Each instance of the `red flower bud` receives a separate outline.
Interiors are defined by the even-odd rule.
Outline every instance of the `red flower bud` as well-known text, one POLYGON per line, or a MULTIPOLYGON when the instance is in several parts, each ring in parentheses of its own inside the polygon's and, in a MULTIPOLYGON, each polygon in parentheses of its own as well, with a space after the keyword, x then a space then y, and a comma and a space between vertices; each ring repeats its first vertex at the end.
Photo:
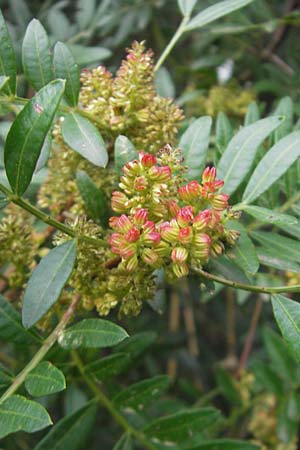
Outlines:
POLYGON ((113 211, 121 213, 125 211, 126 209, 126 205, 128 201, 128 200, 127 196, 123 193, 119 191, 116 191, 112 193, 112 197, 111 204, 113 211))
POLYGON ((125 239, 129 242, 135 242, 139 239, 140 235, 140 231, 134 226, 125 234, 125 239))
POLYGON ((143 154, 140 160, 143 166, 145 167, 149 167, 149 168, 155 165, 157 161, 155 157, 151 154, 143 154))
POLYGON ((211 201, 212 204, 214 208, 218 210, 222 210, 228 207, 228 203, 229 195, 221 193, 214 196, 213 197, 211 201))
POLYGON ((177 214, 176 217, 178 224, 183 227, 189 224, 194 218, 193 211, 194 213, 194 208, 191 206, 186 206, 182 208, 181 208, 177 214))
POLYGON ((146 189, 148 184, 146 178, 143 176, 138 176, 140 177, 136 177, 134 181, 134 189, 137 191, 142 191, 146 189))
POLYGON ((146 209, 142 208, 136 211, 134 215, 134 221, 136 224, 137 225, 141 226, 145 224, 148 219, 148 212, 146 209))
POLYGON ((192 230, 190 227, 186 227, 181 229, 180 230, 178 234, 178 239, 181 243, 185 244, 189 244, 192 240, 192 230))
POLYGON ((168 181, 171 177, 171 168, 168 166, 160 166, 162 167, 156 166, 152 166, 150 169, 148 174, 150 179, 154 181, 163 182, 164 182, 168 181))
POLYGON ((176 263, 181 263, 185 262, 188 257, 188 250, 182 247, 177 247, 172 250, 171 257, 172 261, 176 263))
POLYGON ((216 175, 216 168, 214 167, 205 167, 207 168, 203 171, 202 178, 202 182, 203 184, 208 183, 212 183, 215 181, 216 175))
POLYGON ((195 180, 194 180, 183 186, 178 189, 178 194, 180 199, 186 201, 190 201, 194 199, 199 197, 201 195, 201 191, 202 189, 200 184, 195 180))

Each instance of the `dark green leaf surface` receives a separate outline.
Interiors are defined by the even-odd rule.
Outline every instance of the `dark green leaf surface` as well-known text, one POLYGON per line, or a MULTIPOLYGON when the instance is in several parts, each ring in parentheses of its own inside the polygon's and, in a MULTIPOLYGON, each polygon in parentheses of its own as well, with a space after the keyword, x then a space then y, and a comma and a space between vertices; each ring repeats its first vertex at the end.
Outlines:
POLYGON ((110 210, 108 205, 108 201, 103 191, 96 186, 93 181, 86 172, 82 171, 78 171, 76 177, 79 190, 82 197, 84 201, 88 216, 92 218, 96 222, 100 224, 105 227, 107 226, 108 220, 110 214, 110 210))
POLYGON ((0 295, 0 336, 1 340, 9 342, 22 343, 27 344, 35 339, 31 332, 27 331, 22 325, 21 318, 19 314, 9 302, 0 295))
POLYGON ((25 192, 30 183, 43 145, 47 134, 52 124, 53 119, 60 102, 64 88, 64 80, 55 80, 40 90, 25 106, 21 111, 11 126, 6 140, 4 157, 7 177, 14 193, 21 195, 25 192))
POLYGON ((40 170, 46 165, 50 155, 51 148, 51 144, 52 142, 50 133, 47 134, 40 153, 35 169, 35 173, 39 172, 39 170, 40 170))
POLYGON ((9 78, 8 82, 5 87, 4 92, 11 94, 15 94, 16 90, 16 59, 15 54, 10 36, 3 15, 0 9, 0 74, 9 78))
POLYGON ((80 83, 80 73, 79 68, 72 54, 68 48, 65 44, 61 42, 57 42, 54 48, 54 52, 53 61, 55 76, 66 80, 65 90, 64 94, 69 103, 73 106, 77 105, 79 93, 80 83))
POLYGON ((104 381, 116 376, 124 371, 128 365, 130 359, 128 354, 124 353, 116 353, 103 358, 97 361, 95 361, 85 366, 85 372, 89 373, 99 380, 104 381))
POLYGON ((252 273, 256 273, 259 268, 259 261, 256 252, 255 247, 252 241, 249 237, 247 231, 244 226, 240 223, 236 221, 230 221, 228 224, 228 228, 238 231, 241 234, 236 244, 229 250, 228 249, 227 255, 240 267, 246 272, 252 273))
POLYGON ((118 174, 122 173, 121 172, 122 167, 128 162, 137 158, 138 156, 137 149, 136 151, 135 147, 127 137, 122 135, 119 135, 116 140, 115 142, 114 149, 114 154, 115 168, 118 174))
POLYGON ((19 395, 13 395, 0 404, 0 439, 1 439, 10 434, 22 430, 31 433, 42 429, 52 424, 51 419, 44 407, 38 403, 27 399, 19 395))
POLYGON ((45 361, 39 364, 36 368, 32 370, 26 378, 25 383, 25 387, 29 394, 35 397, 39 397, 52 394, 64 390, 66 387, 66 383, 64 375, 62 371, 57 368, 49 362, 45 361))
POLYGON ((126 408, 130 408, 138 410, 143 410, 145 406, 154 401, 159 397, 169 388, 171 380, 168 376, 164 375, 159 375, 152 378, 140 381, 124 389, 113 398, 114 403, 117 407, 122 409, 126 408))
POLYGON ((185 29, 187 31, 202 27, 228 14, 249 4, 254 0, 226 0, 217 3, 207 8, 196 15, 188 24, 185 29))
POLYGON ((96 403, 90 403, 72 414, 65 417, 57 423, 54 426, 50 431, 34 448, 34 450, 80 450, 87 448, 85 445, 89 436, 92 431, 96 416, 97 411, 97 407, 96 403))
POLYGON ((33 272, 28 282, 24 296, 22 314, 22 321, 24 326, 28 328, 35 324, 51 307, 58 299, 63 288, 72 272, 76 256, 76 240, 71 240, 53 249, 42 259, 37 267, 33 272))
POLYGON ((300 131, 295 131, 282 139, 270 149, 255 169, 250 179, 243 196, 243 203, 251 203, 255 200, 275 183, 287 170, 296 160, 300 155, 300 131))
POLYGON ((75 113, 71 113, 66 116, 62 124, 62 134, 65 141, 71 148, 95 165, 101 167, 105 167, 108 162, 108 156, 105 144, 97 128, 87 119, 75 113))
POLYGON ((110 347, 115 345, 124 340, 128 335, 124 329, 112 322, 101 319, 85 319, 67 329, 66 329, 59 339, 59 343, 63 348, 72 349, 81 347, 84 348, 95 348, 110 347))
POLYGON ((253 124, 243 128, 232 138, 222 156, 217 169, 218 177, 224 180, 224 192, 231 194, 238 188, 249 172, 255 158, 258 148, 273 130, 279 126, 283 119, 279 116, 272 117, 263 119, 253 124))
POLYGON ((113 450, 132 450, 133 448, 133 444, 131 436, 129 434, 125 434, 122 436, 121 437, 113 448, 113 450))
POLYGON ((277 322, 282 334, 284 338, 295 355, 299 363, 300 361, 300 307, 299 303, 284 296, 278 294, 272 296, 272 301, 273 311, 277 322))
POLYGON ((199 444, 195 447, 188 448, 187 450, 243 450, 261 450, 261 447, 251 443, 245 441, 241 441, 229 439, 216 439, 212 440, 208 440, 203 442, 199 444))
POLYGON ((205 430, 210 426, 216 423, 220 416, 220 412, 213 408, 204 408, 200 409, 196 409, 184 410, 166 417, 159 418, 144 428, 144 433, 150 438, 154 438, 162 441, 167 440, 173 442, 181 442, 186 440, 196 433, 200 433, 205 430))
POLYGON ((209 145, 210 132, 212 123, 212 119, 207 115, 196 120, 190 125, 181 138, 178 145, 181 150, 184 157, 184 163, 188 168, 187 175, 188 179, 199 179, 204 167, 206 158, 208 143, 209 145))
POLYGON ((264 224, 265 223, 270 223, 276 225, 292 225, 298 222, 297 218, 290 215, 280 213, 269 209, 254 205, 247 205, 241 209, 264 224))
POLYGON ((254 231, 250 233, 254 239, 272 252, 276 251, 279 257, 282 257, 288 260, 293 261, 300 263, 300 242, 284 236, 271 232, 258 231, 254 231))
POLYGON ((38 90, 50 82, 53 77, 52 62, 48 37, 44 28, 40 22, 36 19, 32 19, 28 26, 24 37, 22 51, 22 61, 25 75, 33 87, 38 90))

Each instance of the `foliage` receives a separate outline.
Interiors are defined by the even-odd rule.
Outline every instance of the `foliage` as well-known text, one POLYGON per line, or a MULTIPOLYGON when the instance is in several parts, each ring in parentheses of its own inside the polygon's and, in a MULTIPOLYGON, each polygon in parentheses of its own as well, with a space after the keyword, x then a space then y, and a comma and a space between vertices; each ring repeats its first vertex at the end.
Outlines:
POLYGON ((300 307, 299 158, 300 154, 299 107, 299 54, 295 38, 300 15, 294 2, 256 0, 177 0, 121 0, 35 1, 14 0, 1 2, 0 29, 0 275, 0 429, 1 449, 102 449, 247 450, 294 450, 299 447, 300 402, 298 377, 300 372, 300 307))

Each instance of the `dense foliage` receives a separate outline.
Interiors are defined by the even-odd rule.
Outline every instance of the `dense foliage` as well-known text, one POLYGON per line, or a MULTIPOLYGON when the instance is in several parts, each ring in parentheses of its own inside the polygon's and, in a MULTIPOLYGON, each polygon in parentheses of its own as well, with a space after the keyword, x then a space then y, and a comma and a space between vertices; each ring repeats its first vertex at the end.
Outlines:
POLYGON ((300 373, 300 274, 300 167, 299 52, 297 37, 300 14, 298 1, 232 0, 215 1, 179 0, 120 0, 36 1, 12 0, 0 2, 0 304, 0 447, 6 450, 159 449, 190 450, 295 450, 299 447, 300 397, 298 377, 300 373))

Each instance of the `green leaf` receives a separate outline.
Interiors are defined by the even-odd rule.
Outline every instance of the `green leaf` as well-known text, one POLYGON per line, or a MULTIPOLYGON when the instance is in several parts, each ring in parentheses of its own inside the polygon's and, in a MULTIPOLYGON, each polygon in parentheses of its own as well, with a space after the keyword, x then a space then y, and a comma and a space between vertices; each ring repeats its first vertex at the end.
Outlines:
POLYGON ((242 283, 249 284, 249 279, 246 273, 236 264, 231 260, 224 256, 220 256, 220 257, 212 261, 213 272, 219 275, 221 274, 224 278, 242 283))
POLYGON ((65 141, 70 147, 86 159, 95 165, 101 167, 105 167, 108 162, 108 156, 104 140, 96 127, 87 119, 75 113, 71 113, 66 116, 62 124, 62 134, 65 141))
POLYGON ((160 418, 151 423, 144 428, 145 435, 150 438, 163 441, 166 440, 173 442, 183 442, 190 438, 192 434, 200 433, 205 430, 210 426, 214 425, 220 417, 219 411, 213 408, 207 407, 207 408, 184 410, 171 415, 160 418))
POLYGON ((145 406, 154 401, 159 397, 169 388, 171 380, 169 376, 163 375, 159 375, 152 378, 140 381, 132 385, 118 393, 113 399, 113 401, 118 408, 123 409, 130 408, 136 410, 143 410, 145 406))
POLYGON ((282 139, 270 149, 260 162, 252 175, 244 193, 243 198, 243 203, 251 203, 255 200, 277 181, 297 159, 300 155, 300 131, 295 131, 282 139))
POLYGON ((225 149, 233 135, 233 130, 230 122, 228 118, 225 113, 221 112, 219 112, 217 117, 216 124, 216 143, 221 153, 223 153, 224 148, 225 149))
POLYGON ((86 172, 82 171, 78 171, 76 175, 77 183, 81 196, 85 204, 88 216, 92 218, 95 222, 99 223, 106 228, 110 212, 107 199, 103 191, 96 186, 93 181, 86 172))
POLYGON ((128 162, 137 158, 138 156, 137 149, 136 151, 135 147, 127 137, 122 135, 119 135, 116 140, 115 142, 114 149, 114 154, 115 168, 118 174, 122 173, 121 172, 122 167, 128 162))
POLYGON ((48 37, 44 28, 40 22, 36 19, 32 19, 28 26, 24 37, 22 49, 22 59, 24 71, 26 77, 34 88, 38 90, 50 82, 53 77, 52 62, 48 37))
POLYGON ((22 430, 26 432, 31 433, 45 428, 52 424, 51 419, 44 407, 38 403, 27 399, 25 397, 18 395, 13 395, 0 404, 0 439, 1 439, 10 434, 22 430))
POLYGON ((49 362, 43 361, 34 369, 28 374, 25 380, 25 387, 29 394, 35 397, 39 397, 52 394, 64 390, 66 387, 66 383, 64 375, 62 371, 57 368, 49 362))
POLYGON ((96 0, 78 0, 77 3, 77 7, 76 20, 79 26, 80 30, 86 30, 89 25, 92 20, 93 20, 96 8, 96 0))
POLYGON ((187 450, 224 450, 261 450, 261 447, 251 443, 245 441, 241 441, 229 439, 212 439, 214 440, 209 440, 202 442, 195 447, 188 448, 187 450))
POLYGON ((183 16, 189 16, 192 12, 193 9, 196 4, 197 0, 178 0, 178 4, 183 16))
POLYGON ((121 437, 113 448, 113 450, 133 450, 133 444, 132 439, 130 434, 125 433, 122 437, 121 435, 121 437))
POLYGON ((4 90, 9 94, 15 94, 16 90, 16 58, 12 43, 11 38, 9 34, 7 26, 1 11, 0 9, 0 74, 9 78, 8 82, 4 90))
POLYGON ((274 210, 272 210, 258 206, 254 205, 244 205, 241 209, 250 215, 258 220, 263 223, 270 223, 276 225, 292 225, 298 223, 298 219, 290 215, 280 213, 274 210))
POLYGON ((153 344, 156 341, 157 337, 156 333, 152 332, 140 332, 130 337, 119 344, 115 349, 116 352, 124 352, 129 354, 132 360, 138 359, 142 355, 144 355, 147 351, 153 344))
POLYGON ((28 102, 17 116, 8 133, 6 141, 4 154, 6 174, 13 191, 18 195, 22 195, 26 190, 30 183, 43 145, 47 134, 51 126, 54 115, 59 105, 64 89, 64 80, 56 80, 51 82, 43 88, 28 102))
POLYGON ((130 360, 129 355, 125 353, 116 353, 111 355, 110 355, 101 359, 97 361, 93 361, 93 362, 85 366, 85 372, 90 374, 94 376, 97 380, 105 381, 122 373, 127 367, 130 360))
POLYGON ((283 395, 285 390, 284 382, 269 365, 259 361, 255 363, 253 368, 255 376, 255 381, 262 385, 265 389, 272 392, 279 397, 283 395))
POLYGON ((95 47, 91 47, 80 45, 68 45, 71 51, 77 64, 81 66, 85 66, 94 62, 97 62, 99 65, 99 61, 102 61, 108 58, 112 55, 112 52, 108 49, 99 46, 95 47))
POLYGON ((246 272, 252 273, 256 273, 259 268, 259 261, 256 252, 255 247, 252 241, 249 237, 246 229, 239 222, 235 221, 230 221, 228 224, 228 228, 238 231, 241 234, 236 244, 227 252, 227 256, 231 259, 246 272))
POLYGON ((0 389, 1 389, 11 384, 13 380, 13 378, 11 374, 10 374, 4 367, 0 362, 0 389))
POLYGON ((299 303, 288 298, 284 296, 278 294, 272 296, 272 303, 274 315, 283 336, 299 362, 300 362, 300 307, 299 303))
POLYGON ((272 250, 277 252, 279 257, 281 256, 288 260, 295 261, 300 263, 300 242, 294 240, 290 238, 282 236, 276 233, 259 231, 254 231, 250 233, 253 238, 268 249, 272 250))
POLYGON ((188 128, 182 136, 179 143, 179 147, 181 150, 184 157, 184 164, 188 166, 187 179, 198 179, 203 170, 206 158, 208 143, 209 145, 210 132, 212 123, 212 119, 208 116, 204 116, 194 121, 188 128))
POLYGON ((22 312, 22 321, 24 326, 28 328, 35 324, 51 307, 58 299, 64 286, 71 275, 75 261, 76 255, 76 240, 70 240, 54 248, 42 259, 37 267, 33 272, 28 282, 24 296, 22 312))
POLYGON ((73 106, 76 106, 78 102, 79 91, 80 87, 80 73, 79 68, 72 54, 69 49, 65 44, 61 42, 57 42, 54 48, 54 52, 53 61, 55 76, 66 80, 65 90, 64 94, 69 103, 73 106))
POLYGON ((22 325, 21 321, 21 317, 11 304, 0 295, 0 338, 4 341, 10 342, 27 344, 32 341, 36 339, 33 334, 25 329, 22 325))
POLYGON ((61 335, 59 339, 59 344, 66 349, 72 349, 81 347, 84 348, 95 348, 110 347, 115 345, 124 340, 128 335, 124 329, 112 322, 101 319, 85 319, 65 330, 61 335))
POLYGON ((296 375, 298 367, 296 362, 289 348, 285 342, 281 339, 279 335, 270 329, 265 328, 263 332, 263 337, 265 346, 268 354, 271 361, 271 364, 275 372, 282 378, 286 380, 293 385, 296 381, 296 375))
MULTIPOLYGON (((9 80, 9 77, 4 76, 0 76, 0 92, 5 91, 4 87, 5 88, 6 87, 9 80)), ((1 70, 1 65, 0 68, 1 70)))
POLYGON ((254 0, 225 0, 211 6, 202 11, 195 16, 192 20, 188 22, 187 26, 185 27, 185 31, 189 31, 198 28, 202 27, 228 14, 249 4, 254 0))
POLYGON ((50 155, 52 141, 51 138, 51 133, 48 133, 45 139, 37 162, 36 165, 34 173, 36 174, 38 172, 43 168, 44 168, 47 163, 48 160, 50 155))
MULTIPOLYGON (((251 102, 249 106, 248 107, 247 112, 245 118, 245 126, 247 126, 252 124, 256 122, 260 119, 260 115, 259 108, 256 102, 251 102)), ((276 115, 280 115, 278 112, 277 114, 273 114, 276 115)))
POLYGON ((275 138, 275 142, 279 141, 282 138, 291 132, 293 128, 293 118, 294 112, 293 110, 294 108, 292 99, 289 97, 285 97, 280 100, 280 101, 275 111, 274 110, 274 115, 280 115, 284 117, 285 119, 283 123, 278 128, 275 132, 274 134, 275 138))
POLYGON ((88 404, 71 414, 65 417, 57 423, 54 426, 50 431, 34 448, 34 450, 81 450, 86 447, 87 440, 92 431, 96 417, 97 411, 97 404, 93 402, 88 404))
POLYGON ((231 194, 236 190, 245 178, 250 170, 256 155, 257 149, 274 129, 279 126, 283 119, 280 117, 269 117, 261 120, 253 124, 243 128, 232 138, 223 154, 218 166, 218 176, 224 180, 224 192, 231 194))
POLYGON ((169 72, 165 67, 162 67, 156 72, 155 77, 155 85, 157 93, 162 97, 170 98, 174 98, 175 96, 175 86, 169 72))
POLYGON ((261 246, 263 247, 256 247, 257 255, 261 265, 268 267, 274 268, 283 271, 288 271, 298 273, 300 272, 300 265, 297 263, 288 259, 289 258, 284 256, 286 255, 279 252, 271 247, 261 246))

